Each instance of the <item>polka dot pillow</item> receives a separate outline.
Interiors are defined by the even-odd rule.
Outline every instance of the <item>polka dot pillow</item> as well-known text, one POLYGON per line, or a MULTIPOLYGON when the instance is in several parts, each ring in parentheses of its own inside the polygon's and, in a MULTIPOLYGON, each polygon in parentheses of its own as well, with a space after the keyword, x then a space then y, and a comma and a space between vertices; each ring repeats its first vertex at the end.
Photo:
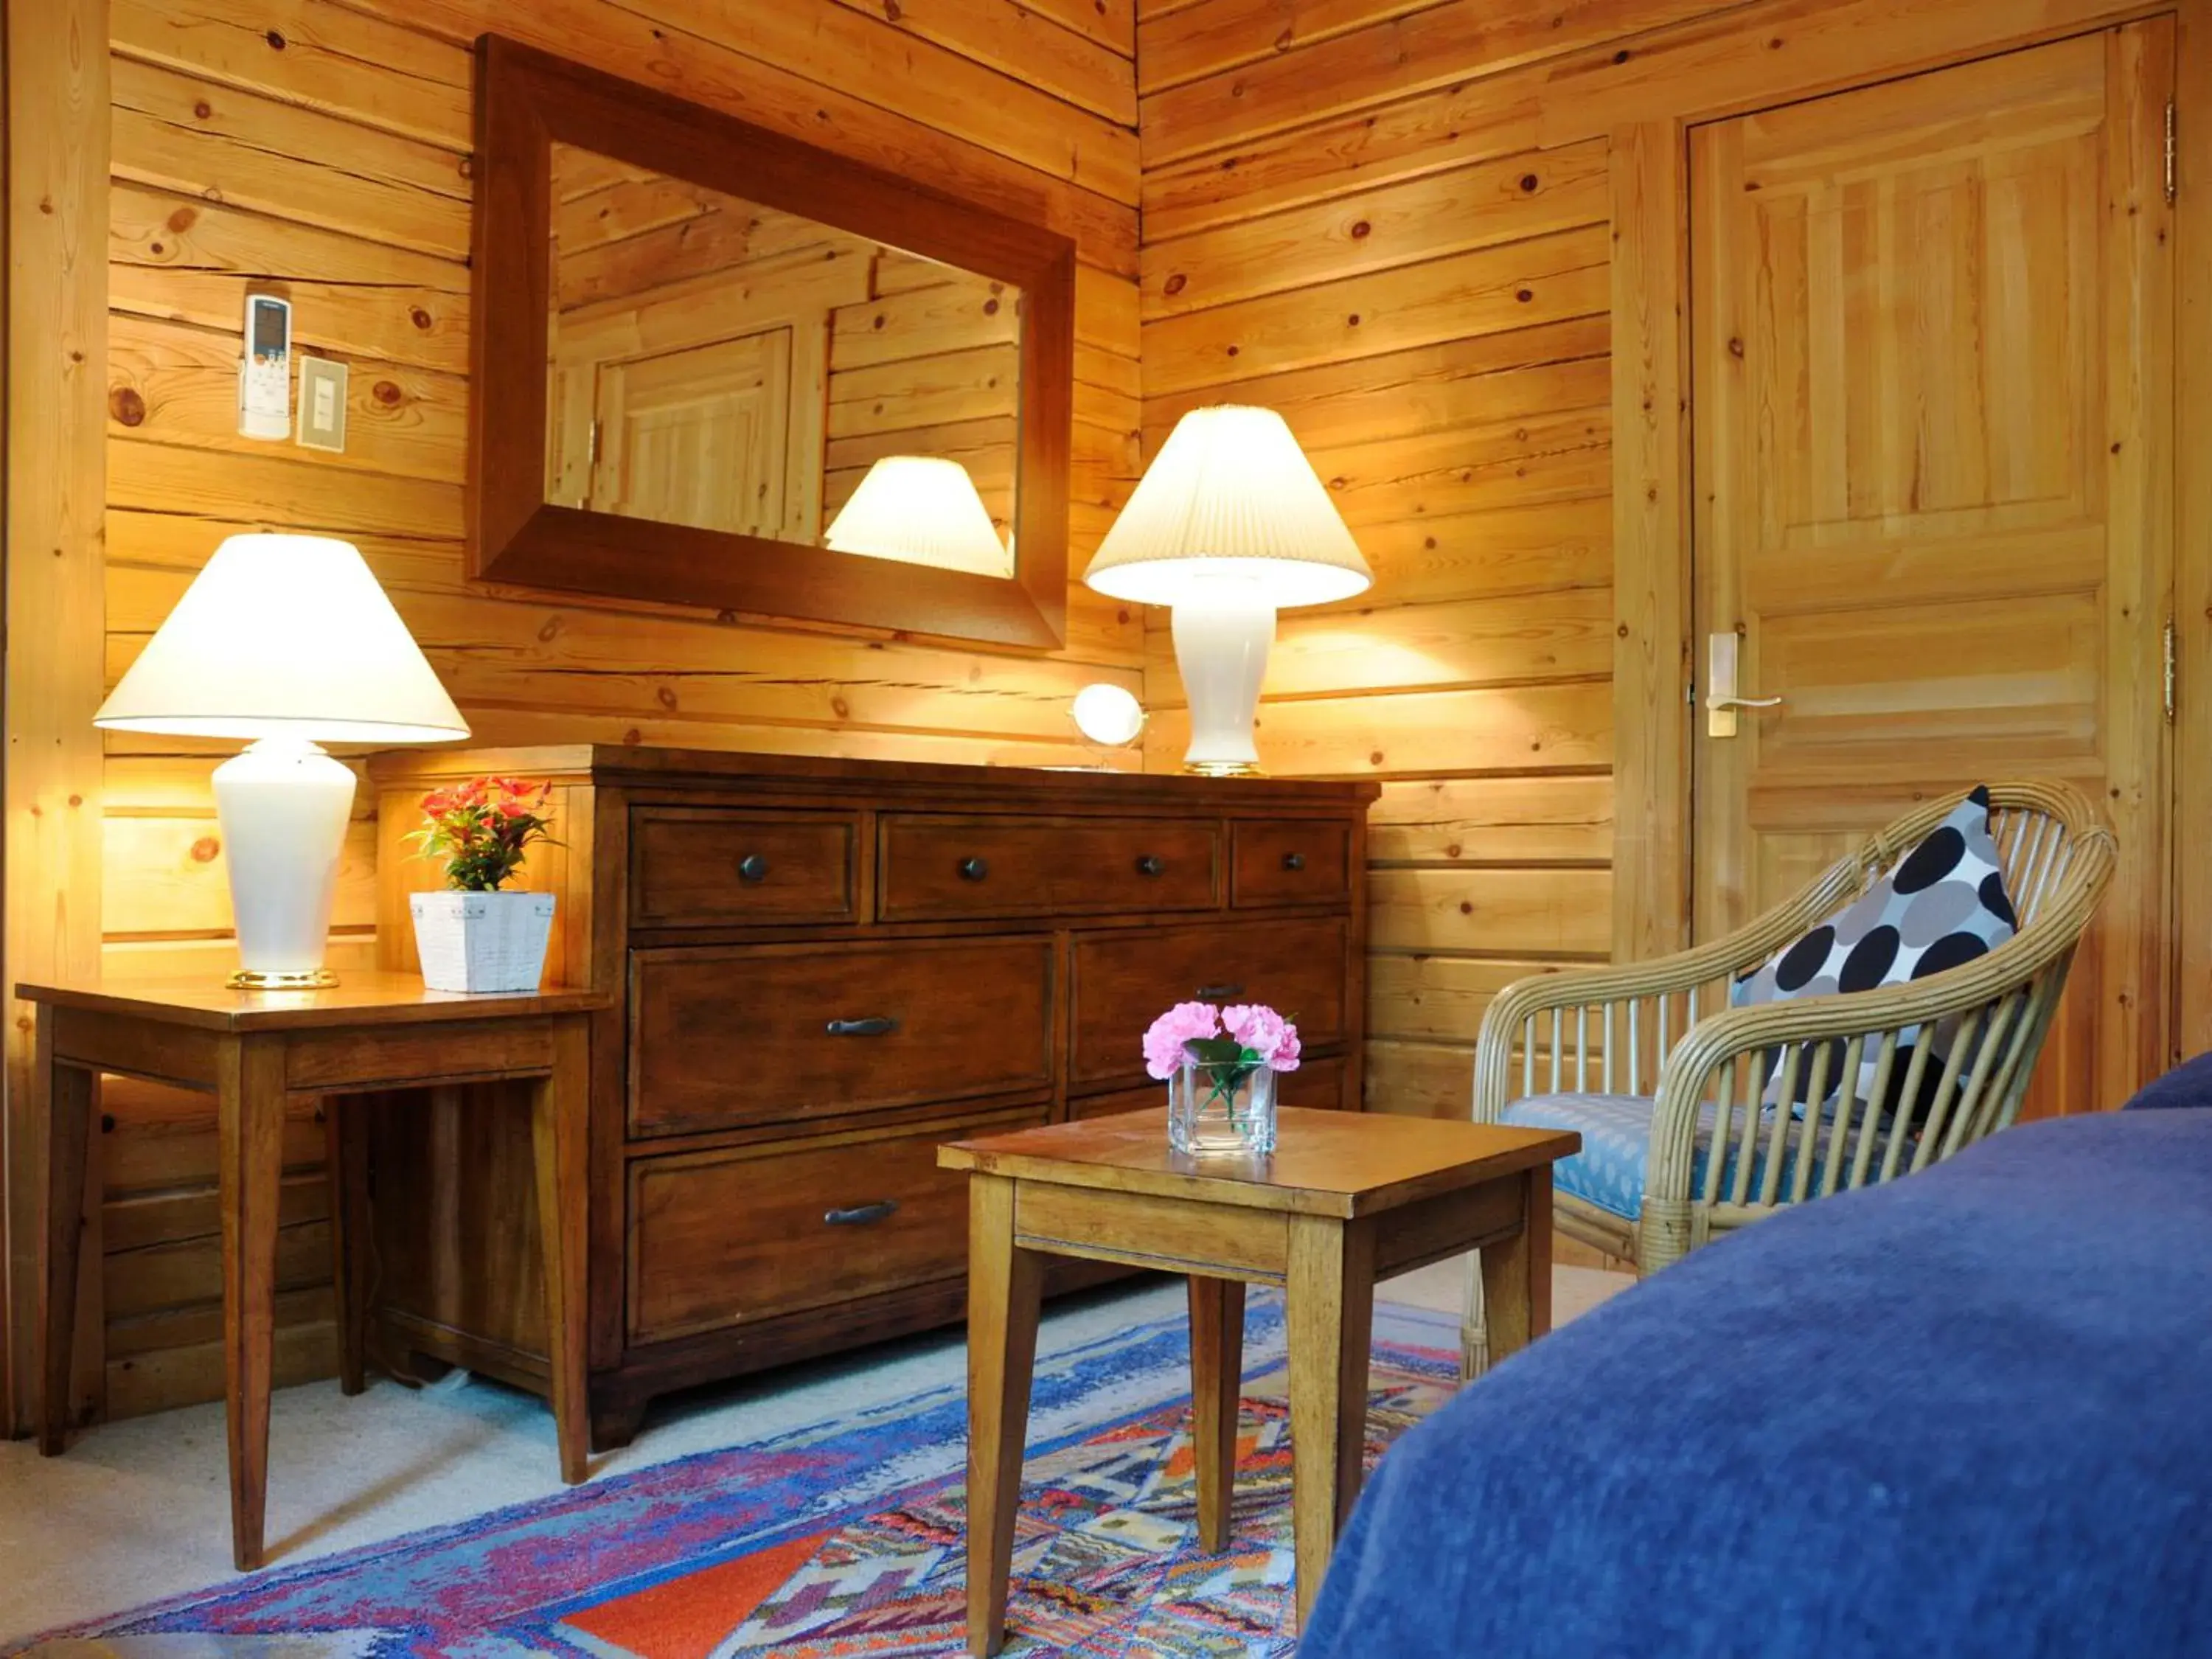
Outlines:
MULTIPOLYGON (((1858 898, 1781 951, 1735 986, 1731 1000, 1735 1006, 1754 1006, 1833 993, 1862 991, 1921 979, 1972 961, 2012 937, 2018 927, 1990 830, 1990 799, 1985 787, 1978 787, 1858 898)), ((1923 1073, 1923 1093, 1937 1085, 1952 1034, 1945 1023, 1923 1073)), ((1891 1087, 1900 1088, 1919 1030, 1902 1031, 1891 1087)), ((1863 1102, 1870 1092, 1879 1056, 1870 1044, 1859 1068, 1856 1097, 1863 1102)), ((1797 1104, 1810 1087, 1814 1057, 1809 1050, 1801 1060, 1797 1104)), ((1828 1070, 1837 1091, 1844 1043, 1836 1042, 1828 1070)))

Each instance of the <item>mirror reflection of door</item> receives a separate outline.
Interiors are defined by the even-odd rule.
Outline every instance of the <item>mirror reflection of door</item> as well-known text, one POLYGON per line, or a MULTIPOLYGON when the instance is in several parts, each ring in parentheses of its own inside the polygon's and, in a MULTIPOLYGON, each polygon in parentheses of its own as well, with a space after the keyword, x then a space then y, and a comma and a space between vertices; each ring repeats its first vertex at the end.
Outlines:
POLYGON ((599 510, 682 525, 776 538, 803 530, 818 518, 818 503, 786 484, 804 484, 817 475, 809 468, 799 480, 790 479, 787 406, 791 395, 791 329, 779 329, 638 359, 598 365, 594 419, 597 439, 586 504, 599 510))
POLYGON ((548 501, 634 518, 817 545, 872 465, 888 456, 918 455, 954 459, 965 469, 1002 544, 1010 543, 1018 479, 1020 295, 1005 283, 588 151, 556 144, 553 149, 553 315, 549 328, 548 501))

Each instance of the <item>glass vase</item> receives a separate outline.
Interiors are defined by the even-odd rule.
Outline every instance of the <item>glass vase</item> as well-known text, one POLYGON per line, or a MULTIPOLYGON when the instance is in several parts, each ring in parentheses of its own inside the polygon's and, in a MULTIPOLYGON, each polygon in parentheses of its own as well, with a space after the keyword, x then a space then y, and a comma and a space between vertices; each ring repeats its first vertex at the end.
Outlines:
POLYGON ((1169 1124, 1170 1146, 1177 1152, 1195 1156, 1269 1154, 1275 1149, 1277 1134, 1276 1073, 1266 1066, 1186 1061, 1170 1080, 1169 1124))

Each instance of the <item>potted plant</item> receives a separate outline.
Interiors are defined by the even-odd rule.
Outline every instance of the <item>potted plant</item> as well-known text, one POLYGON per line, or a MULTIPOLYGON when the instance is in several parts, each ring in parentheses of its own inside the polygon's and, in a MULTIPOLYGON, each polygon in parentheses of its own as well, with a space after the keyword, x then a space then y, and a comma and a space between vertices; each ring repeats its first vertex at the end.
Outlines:
POLYGON ((432 791, 422 799, 425 825, 408 836, 420 857, 444 860, 447 890, 410 894, 410 909, 424 983, 431 989, 468 993, 535 991, 542 978, 556 898, 550 893, 503 890, 534 843, 551 842, 544 810, 552 786, 510 777, 484 775, 432 791))
POLYGON ((1276 1148, 1276 1075, 1298 1068, 1302 1047, 1296 1025, 1265 1005, 1234 1005, 1221 1009, 1195 1000, 1178 1005, 1161 1015, 1147 1030, 1142 1042, 1149 1075, 1169 1081, 1169 1137, 1174 1151, 1191 1154, 1267 1154, 1276 1148))

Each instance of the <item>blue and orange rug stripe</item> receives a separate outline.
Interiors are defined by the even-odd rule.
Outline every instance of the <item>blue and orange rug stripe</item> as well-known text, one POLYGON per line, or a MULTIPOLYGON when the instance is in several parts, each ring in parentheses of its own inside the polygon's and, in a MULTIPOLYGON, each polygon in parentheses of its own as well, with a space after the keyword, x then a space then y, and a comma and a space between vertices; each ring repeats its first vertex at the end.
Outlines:
MULTIPOLYGON (((597 1659, 846 1659, 870 1654, 953 1655, 964 1650, 964 1396, 947 1387, 759 1443, 704 1452, 438 1529, 230 1582, 74 1631, 118 1656, 154 1650, 161 1636, 287 1637, 286 1653, 358 1656, 574 1654, 597 1659)), ((1279 1298, 1256 1295, 1248 1313, 1247 1379, 1231 1551, 1216 1558, 1195 1549, 1186 1327, 1179 1317, 1143 1324, 1039 1362, 1017 1541, 1010 1656, 1286 1654, 1290 1546, 1287 1427, 1280 1387, 1282 1333, 1279 1298)), ((1388 1306, 1379 1330, 1370 1399, 1370 1453, 1449 1395, 1456 1371, 1456 1323, 1442 1316, 1388 1306)))

